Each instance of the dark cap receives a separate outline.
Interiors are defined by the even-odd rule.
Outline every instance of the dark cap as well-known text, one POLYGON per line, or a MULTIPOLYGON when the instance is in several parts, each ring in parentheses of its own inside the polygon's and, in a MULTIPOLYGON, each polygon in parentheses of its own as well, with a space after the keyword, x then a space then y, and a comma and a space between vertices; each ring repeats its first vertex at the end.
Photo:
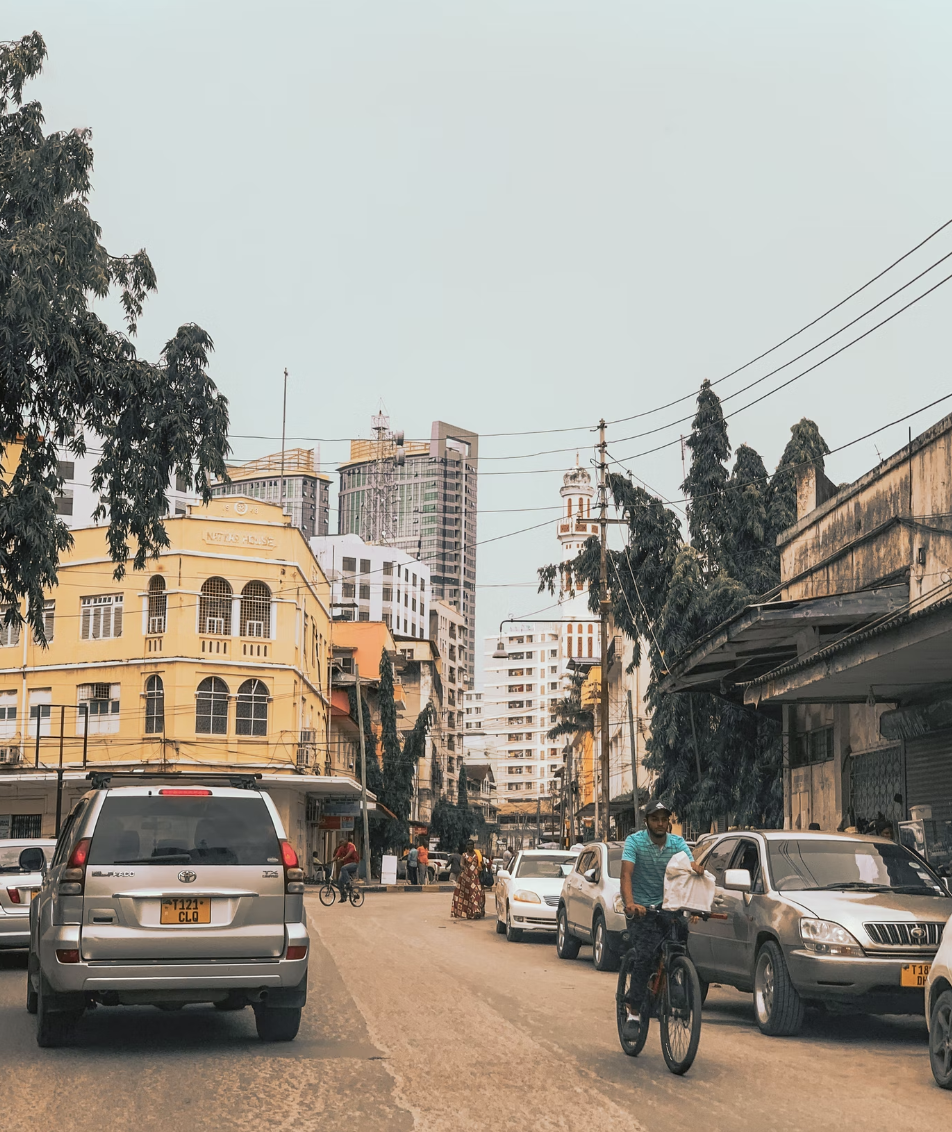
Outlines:
POLYGON ((664 812, 670 815, 672 812, 669 806, 658 800, 647 803, 644 813, 646 817, 659 812, 664 812))

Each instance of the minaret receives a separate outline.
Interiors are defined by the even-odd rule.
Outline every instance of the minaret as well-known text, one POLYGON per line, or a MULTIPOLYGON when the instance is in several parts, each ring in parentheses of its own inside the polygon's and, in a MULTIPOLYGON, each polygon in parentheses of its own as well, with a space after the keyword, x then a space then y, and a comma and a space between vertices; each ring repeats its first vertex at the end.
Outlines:
MULTIPOLYGON (((576 466, 564 474, 560 495, 562 499, 562 512, 558 527, 558 535, 562 550, 562 561, 566 562, 576 557, 588 538, 599 534, 598 522, 592 517, 592 506, 596 493, 589 472, 580 466, 576 455, 576 466)), ((563 633, 563 657, 567 659, 573 657, 598 658, 599 639, 591 620, 594 616, 588 608, 588 588, 583 584, 577 584, 573 595, 564 571, 560 580, 559 604, 561 617, 566 623, 563 633), (587 624, 575 622, 588 620, 587 624)))

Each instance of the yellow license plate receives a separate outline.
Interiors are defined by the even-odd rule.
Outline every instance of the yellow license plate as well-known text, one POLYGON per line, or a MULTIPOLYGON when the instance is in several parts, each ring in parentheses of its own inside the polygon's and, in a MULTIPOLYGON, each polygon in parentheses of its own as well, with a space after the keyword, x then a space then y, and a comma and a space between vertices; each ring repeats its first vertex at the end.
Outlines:
POLYGON ((181 925, 200 924, 210 924, 211 918, 211 899, 207 897, 184 897, 180 898, 166 898, 161 901, 160 923, 164 925, 169 924, 181 925))
POLYGON ((920 964, 903 964, 901 971, 901 986, 906 987, 910 987, 921 988, 925 987, 931 964, 927 963, 920 964))

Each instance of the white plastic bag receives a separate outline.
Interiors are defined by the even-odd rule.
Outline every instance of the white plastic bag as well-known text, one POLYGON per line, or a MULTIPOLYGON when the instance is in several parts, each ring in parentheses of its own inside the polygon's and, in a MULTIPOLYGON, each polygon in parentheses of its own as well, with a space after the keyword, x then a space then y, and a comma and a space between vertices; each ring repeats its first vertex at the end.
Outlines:
POLYGON ((693 912, 711 912, 715 891, 715 881, 713 876, 706 871, 702 876, 693 872, 691 860, 685 852, 681 851, 674 855, 666 865, 663 907, 667 911, 687 910, 693 912))

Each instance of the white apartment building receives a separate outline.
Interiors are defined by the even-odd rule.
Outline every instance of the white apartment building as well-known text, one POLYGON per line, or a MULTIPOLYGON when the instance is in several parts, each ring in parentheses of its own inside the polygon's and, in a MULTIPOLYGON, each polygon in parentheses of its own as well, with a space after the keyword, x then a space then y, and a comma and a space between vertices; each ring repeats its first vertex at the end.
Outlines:
MULTIPOLYGON (((62 451, 57 462, 59 473, 63 478, 64 482, 56 504, 57 517, 70 529, 74 529, 108 524, 108 516, 96 523, 92 516, 100 501, 91 486, 92 471, 101 457, 100 439, 94 437, 87 437, 87 455, 77 456, 67 451, 62 451)), ((193 490, 187 489, 183 478, 179 475, 167 491, 168 513, 173 516, 185 516, 187 505, 200 503, 198 496, 193 490)))
POLYGON ((366 621, 383 621, 393 633, 424 639, 430 636, 430 568, 396 547, 368 544, 357 534, 311 537, 310 545, 332 587, 332 616, 337 620, 366 621))

